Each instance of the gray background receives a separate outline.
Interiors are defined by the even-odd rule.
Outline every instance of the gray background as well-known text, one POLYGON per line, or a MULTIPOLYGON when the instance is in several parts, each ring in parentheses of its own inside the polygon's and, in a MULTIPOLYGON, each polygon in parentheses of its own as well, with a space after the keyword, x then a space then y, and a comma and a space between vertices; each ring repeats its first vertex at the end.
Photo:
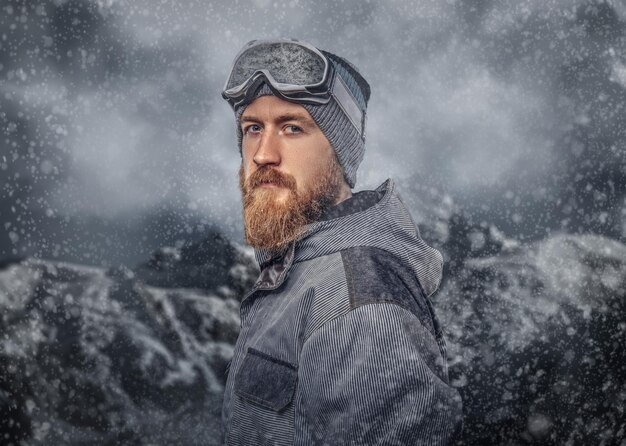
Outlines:
POLYGON ((494 223, 508 235, 526 241, 542 238, 552 232, 593 232, 624 240, 626 233, 626 157, 626 58, 625 54, 626 2, 530 0, 512 2, 481 0, 383 1, 141 1, 2 1, 0 6, 0 212, 0 257, 32 256, 99 265, 138 263, 157 247, 201 238, 212 225, 241 242, 241 204, 236 175, 240 160, 236 147, 233 113, 219 95, 233 56, 245 42, 255 38, 296 37, 348 58, 361 70, 373 89, 368 112, 366 155, 358 175, 356 190, 374 188, 390 176, 402 183, 401 194, 412 195, 412 185, 436 188, 461 207, 471 221, 494 223))

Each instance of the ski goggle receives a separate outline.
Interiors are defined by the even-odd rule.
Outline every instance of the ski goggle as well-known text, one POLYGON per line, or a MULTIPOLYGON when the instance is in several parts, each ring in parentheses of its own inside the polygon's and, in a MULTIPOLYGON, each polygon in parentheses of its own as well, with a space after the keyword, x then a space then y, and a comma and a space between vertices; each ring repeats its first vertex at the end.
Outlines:
POLYGON ((249 102, 262 82, 266 82, 275 95, 285 100, 304 104, 321 105, 326 104, 334 97, 337 103, 363 139, 363 112, 341 76, 336 72, 333 65, 326 55, 310 44, 293 39, 276 39, 274 40, 255 40, 248 42, 236 56, 221 96, 227 100, 233 109, 249 102))

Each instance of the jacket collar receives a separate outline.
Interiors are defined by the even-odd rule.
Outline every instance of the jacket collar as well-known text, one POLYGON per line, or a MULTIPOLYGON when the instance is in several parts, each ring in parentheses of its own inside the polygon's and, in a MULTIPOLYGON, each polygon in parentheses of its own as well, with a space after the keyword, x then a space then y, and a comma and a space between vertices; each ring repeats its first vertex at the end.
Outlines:
POLYGON ((418 229, 395 187, 393 180, 389 178, 373 191, 363 191, 355 193, 351 198, 331 208, 317 221, 306 225, 302 234, 281 251, 262 249, 255 249, 255 257, 262 271, 257 286, 275 288, 281 284, 293 263, 299 262, 326 255, 355 246, 370 246, 386 250, 395 255, 408 264, 416 275, 426 295, 430 296, 438 289, 442 276, 443 258, 439 251, 429 246, 422 240, 418 229))

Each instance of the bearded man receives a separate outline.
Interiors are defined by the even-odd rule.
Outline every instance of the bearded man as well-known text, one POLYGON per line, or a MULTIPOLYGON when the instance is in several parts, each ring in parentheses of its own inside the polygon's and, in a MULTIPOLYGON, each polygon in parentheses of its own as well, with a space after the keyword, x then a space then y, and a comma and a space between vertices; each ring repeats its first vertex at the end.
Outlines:
POLYGON ((371 88, 356 68, 345 59, 296 39, 250 41, 236 56, 222 95, 233 107, 242 162, 239 172, 246 240, 253 248, 262 273, 240 305, 241 329, 230 365, 223 402, 223 443, 230 445, 271 445, 413 444, 449 445, 460 432, 462 407, 458 392, 449 384, 444 336, 429 300, 441 284, 442 255, 423 241, 391 178, 375 189, 352 193, 358 167, 364 155, 366 110, 371 88))

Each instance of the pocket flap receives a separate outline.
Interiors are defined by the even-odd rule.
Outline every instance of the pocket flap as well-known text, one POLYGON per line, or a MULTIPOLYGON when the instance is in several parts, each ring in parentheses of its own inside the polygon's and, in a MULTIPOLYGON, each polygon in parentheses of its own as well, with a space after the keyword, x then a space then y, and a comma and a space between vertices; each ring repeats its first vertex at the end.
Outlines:
POLYGON ((278 412, 285 408, 293 398, 297 380, 297 369, 294 365, 271 356, 253 348, 249 347, 235 378, 234 389, 236 394, 242 398, 278 412))

